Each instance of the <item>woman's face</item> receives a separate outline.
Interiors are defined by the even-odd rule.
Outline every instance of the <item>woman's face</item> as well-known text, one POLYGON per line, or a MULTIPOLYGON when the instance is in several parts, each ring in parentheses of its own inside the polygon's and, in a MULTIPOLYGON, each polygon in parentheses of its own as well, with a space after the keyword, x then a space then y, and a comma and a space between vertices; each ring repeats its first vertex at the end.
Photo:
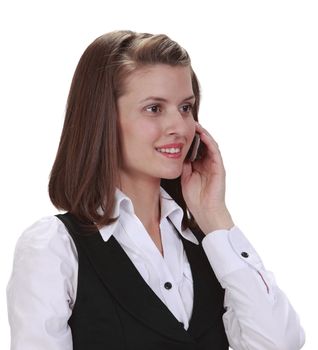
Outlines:
POLYGON ((192 87, 190 67, 174 67, 162 64, 142 67, 131 74, 124 83, 124 93, 117 101, 122 152, 122 165, 120 171, 132 179, 151 178, 158 180, 162 178, 173 179, 181 175, 183 163, 192 142, 195 132, 195 121, 193 117, 192 110, 195 100, 192 87))

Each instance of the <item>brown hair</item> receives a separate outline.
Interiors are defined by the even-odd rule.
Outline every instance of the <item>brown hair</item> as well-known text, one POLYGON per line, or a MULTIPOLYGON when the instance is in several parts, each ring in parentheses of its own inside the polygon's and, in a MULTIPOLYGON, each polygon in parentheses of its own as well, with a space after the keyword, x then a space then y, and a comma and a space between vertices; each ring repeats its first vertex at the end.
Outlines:
MULTIPOLYGON (((68 98, 65 119, 57 154, 50 174, 49 189, 50 198, 55 207, 72 213, 82 222, 94 222, 99 226, 107 225, 116 220, 112 215, 115 201, 114 197, 117 181, 119 176, 118 172, 120 161, 120 147, 117 123, 117 111, 116 102, 119 96, 123 94, 124 80, 127 76, 140 67, 147 65, 161 64, 191 66, 189 55, 182 47, 165 35, 155 35, 144 33, 137 33, 130 31, 114 31, 101 36, 88 46, 81 58, 74 74, 68 98)), ((183 226, 187 227, 195 221, 188 211, 182 195, 180 178, 172 180, 162 180, 161 185, 184 210, 183 226)), ((198 81, 191 67, 193 89, 196 100, 193 110, 194 119, 197 120, 200 95, 198 81)))

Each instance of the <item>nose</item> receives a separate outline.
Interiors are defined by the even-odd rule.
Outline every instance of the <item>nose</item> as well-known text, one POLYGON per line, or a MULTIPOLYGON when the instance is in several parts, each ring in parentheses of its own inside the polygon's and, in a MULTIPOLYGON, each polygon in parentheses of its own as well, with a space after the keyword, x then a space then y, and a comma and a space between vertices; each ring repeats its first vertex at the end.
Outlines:
POLYGON ((167 115, 165 129, 166 129, 166 133, 170 135, 174 135, 174 134, 183 136, 184 135, 188 133, 189 133, 189 129, 192 125, 194 129, 195 128, 194 124, 194 120, 192 116, 191 115, 183 114, 177 109, 174 109, 167 115))

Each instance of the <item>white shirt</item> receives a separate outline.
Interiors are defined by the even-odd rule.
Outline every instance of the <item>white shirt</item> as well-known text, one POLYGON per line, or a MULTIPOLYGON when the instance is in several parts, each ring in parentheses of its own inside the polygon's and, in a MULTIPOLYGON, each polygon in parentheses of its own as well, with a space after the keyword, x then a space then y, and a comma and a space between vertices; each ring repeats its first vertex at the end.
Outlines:
MULTIPOLYGON (((18 240, 15 251, 13 270, 7 289, 8 311, 11 330, 11 350, 72 350, 72 341, 71 330, 67 322, 71 315, 76 296, 77 285, 78 259, 75 245, 62 222, 54 216, 41 219, 25 231, 18 240)), ((298 317, 286 297, 276 284, 272 274, 266 271, 260 258, 238 227, 234 226, 231 230, 219 230, 209 233, 202 241, 203 248, 218 279, 225 291, 224 305, 226 309, 223 320, 230 346, 235 350, 299 350, 305 342, 305 336, 298 317)), ((161 187, 161 214, 160 227, 164 256, 162 256, 135 213, 131 200, 120 191, 116 190, 116 201, 114 216, 120 215, 118 221, 99 230, 104 242, 113 235, 122 247, 147 283, 178 320, 187 329, 191 318, 193 299, 193 283, 190 267, 180 238, 175 230, 176 227, 184 238, 198 245, 198 241, 191 231, 181 229, 183 211, 161 187), (163 285, 168 281, 175 287, 168 290, 163 285), (168 220, 168 216, 173 225, 168 220)))

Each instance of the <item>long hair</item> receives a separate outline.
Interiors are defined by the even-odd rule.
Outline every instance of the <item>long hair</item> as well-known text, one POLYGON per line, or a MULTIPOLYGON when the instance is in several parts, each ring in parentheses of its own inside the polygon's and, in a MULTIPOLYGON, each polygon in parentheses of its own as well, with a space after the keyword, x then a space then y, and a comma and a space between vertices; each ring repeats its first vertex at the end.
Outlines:
MULTIPOLYGON (((119 177, 119 165, 121 160, 116 100, 124 93, 124 81, 135 70, 146 65, 165 64, 172 66, 187 66, 191 68, 193 90, 196 100, 193 110, 194 119, 197 120, 200 96, 199 85, 196 75, 192 69, 188 52, 177 43, 164 34, 154 35, 146 33, 137 33, 130 31, 114 31, 101 36, 91 43, 81 57, 74 74, 67 102, 65 120, 55 161, 51 171, 49 185, 49 196, 56 209, 68 211, 77 217, 83 223, 93 222, 99 226, 108 225, 117 219, 112 217, 115 200, 115 193, 117 181, 119 177)), ((184 212, 183 227, 188 227, 194 220, 187 208, 182 195, 180 177, 172 180, 162 180, 161 185, 182 208, 184 212)))

